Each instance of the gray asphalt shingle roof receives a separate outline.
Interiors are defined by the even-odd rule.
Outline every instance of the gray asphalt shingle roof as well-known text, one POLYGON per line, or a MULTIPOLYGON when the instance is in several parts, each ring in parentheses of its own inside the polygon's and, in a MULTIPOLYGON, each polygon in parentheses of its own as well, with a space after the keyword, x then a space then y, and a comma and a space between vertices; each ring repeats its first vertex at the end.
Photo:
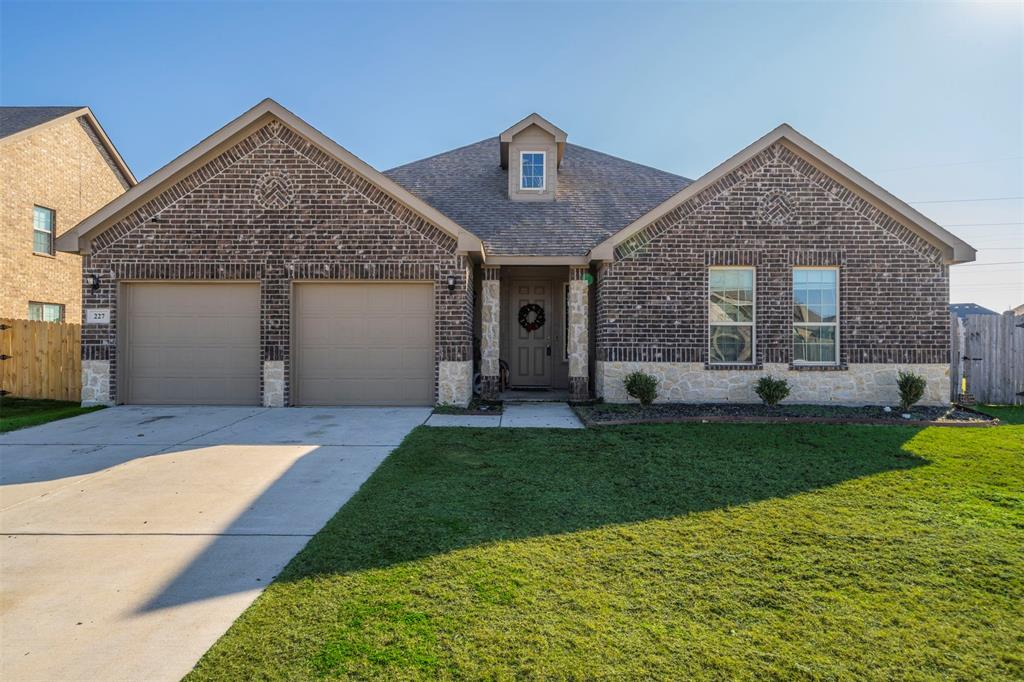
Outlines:
POLYGON ((516 202, 508 199, 506 170, 500 167, 499 140, 495 137, 385 171, 386 175, 481 239, 489 254, 531 256, 584 255, 593 247, 691 183, 685 178, 576 145, 566 144, 562 163, 559 169, 556 199, 551 202, 516 202))
POLYGON ((65 106, 23 107, 0 107, 0 139, 47 122, 83 108, 79 106, 69 107, 65 106))

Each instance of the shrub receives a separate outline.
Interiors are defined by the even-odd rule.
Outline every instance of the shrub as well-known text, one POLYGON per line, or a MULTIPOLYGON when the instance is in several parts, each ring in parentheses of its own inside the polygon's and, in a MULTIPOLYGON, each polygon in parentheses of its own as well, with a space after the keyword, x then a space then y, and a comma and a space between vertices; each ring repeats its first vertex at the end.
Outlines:
POLYGON ((773 407, 790 395, 790 388, 786 379, 776 379, 769 375, 760 378, 757 383, 755 389, 756 393, 767 406, 773 407))
POLYGON ((642 405, 646 406, 651 404, 655 399, 657 395, 657 389, 658 379, 652 375, 637 371, 630 374, 625 378, 624 382, 626 391, 630 396, 639 400, 642 405))
POLYGON ((921 376, 913 372, 906 372, 900 371, 898 374, 897 383, 900 395, 900 403, 902 408, 906 411, 923 397, 926 386, 926 380, 921 376))

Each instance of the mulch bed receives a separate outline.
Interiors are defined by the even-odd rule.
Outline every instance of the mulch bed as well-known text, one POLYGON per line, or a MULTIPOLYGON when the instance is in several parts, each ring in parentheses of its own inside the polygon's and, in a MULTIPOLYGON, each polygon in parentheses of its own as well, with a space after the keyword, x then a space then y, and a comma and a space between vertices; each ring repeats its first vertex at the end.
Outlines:
POLYGON ((910 419, 903 418, 900 407, 894 407, 887 413, 884 406, 780 405, 772 408, 761 404, 709 403, 700 404, 660 403, 644 407, 638 404, 616 404, 595 403, 574 405, 577 414, 587 426, 596 426, 653 423, 698 422, 818 423, 831 424, 857 423, 862 424, 899 424, 941 426, 991 426, 999 424, 999 420, 988 415, 960 406, 913 407, 909 412, 910 419))

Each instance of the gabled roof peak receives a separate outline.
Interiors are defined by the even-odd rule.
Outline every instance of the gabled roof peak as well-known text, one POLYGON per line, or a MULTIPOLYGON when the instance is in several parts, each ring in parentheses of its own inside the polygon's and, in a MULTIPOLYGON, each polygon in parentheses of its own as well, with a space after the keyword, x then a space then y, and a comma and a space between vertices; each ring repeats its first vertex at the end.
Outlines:
POLYGON ((543 117, 536 113, 532 113, 501 133, 499 138, 502 143, 506 143, 510 142, 514 136, 531 125, 535 125, 546 131, 554 136, 556 143, 564 144, 567 138, 567 133, 543 117))
POLYGON ((499 134, 500 148, 500 162, 502 168, 508 168, 508 150, 513 138, 521 132, 532 126, 536 126, 554 137, 557 153, 557 161, 560 166, 564 155, 567 133, 537 113, 531 113, 503 132, 499 134))

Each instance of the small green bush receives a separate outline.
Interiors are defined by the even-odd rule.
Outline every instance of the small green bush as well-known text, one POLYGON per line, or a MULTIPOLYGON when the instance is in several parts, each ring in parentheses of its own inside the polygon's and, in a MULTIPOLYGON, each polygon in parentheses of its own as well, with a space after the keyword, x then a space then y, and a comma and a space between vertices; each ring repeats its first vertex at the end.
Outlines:
POLYGON ((651 404, 657 396, 657 389, 658 379, 652 375, 637 371, 632 373, 625 377, 624 384, 627 392, 630 396, 639 400, 642 405, 646 406, 651 404))
POLYGON ((767 406, 773 407, 790 395, 790 388, 786 379, 776 379, 769 375, 761 377, 758 381, 755 388, 756 393, 767 406))
POLYGON ((902 409, 906 411, 923 397, 927 382, 925 378, 913 372, 906 372, 900 371, 898 374, 897 383, 900 395, 900 402, 902 409))

